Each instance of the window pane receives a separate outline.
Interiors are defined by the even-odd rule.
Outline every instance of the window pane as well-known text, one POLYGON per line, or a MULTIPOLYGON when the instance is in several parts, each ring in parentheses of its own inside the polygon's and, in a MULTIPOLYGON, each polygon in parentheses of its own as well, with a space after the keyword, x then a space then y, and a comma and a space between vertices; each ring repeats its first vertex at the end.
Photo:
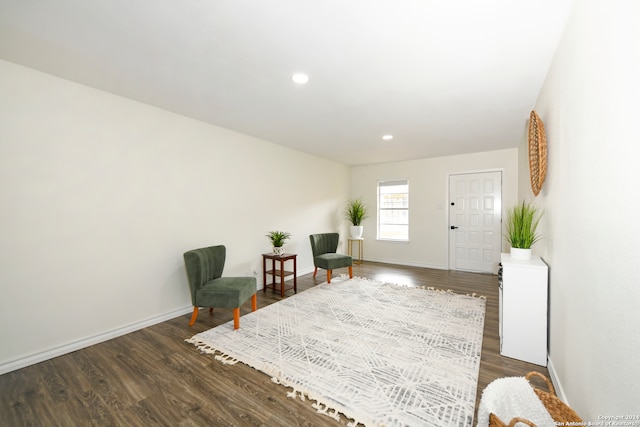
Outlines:
POLYGON ((380 185, 380 194, 406 193, 408 192, 408 187, 407 183, 402 185, 380 185))
POLYGON ((408 182, 405 180, 397 180, 393 181, 378 182, 378 238, 382 239, 399 240, 408 240, 409 211, 408 210, 409 205, 408 182))
POLYGON ((393 193, 395 194, 381 195, 380 200, 380 208, 408 208, 408 194, 404 193, 404 194, 393 193))
POLYGON ((408 225, 408 210, 380 210, 380 225, 387 224, 399 224, 408 225))

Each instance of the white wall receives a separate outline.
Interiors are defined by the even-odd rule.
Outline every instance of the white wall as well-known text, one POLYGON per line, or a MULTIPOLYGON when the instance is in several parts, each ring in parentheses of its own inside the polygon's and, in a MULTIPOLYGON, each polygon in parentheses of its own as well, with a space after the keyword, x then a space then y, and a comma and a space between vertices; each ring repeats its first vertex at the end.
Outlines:
POLYGON ((253 275, 254 270, 261 272, 261 253, 271 250, 265 232, 275 229, 290 231, 294 237, 286 246, 288 252, 297 252, 299 273, 313 268, 308 234, 348 227, 341 213, 349 191, 349 167, 193 120, 0 60, 0 228, 0 373, 80 346, 189 311, 190 300, 182 256, 185 250, 216 244, 227 245, 226 275, 253 275))
POLYGON ((501 170, 503 174, 503 209, 517 202, 518 150, 515 148, 504 150, 391 163, 352 167, 351 193, 352 197, 361 197, 370 208, 371 215, 364 222, 365 251, 364 256, 367 260, 442 269, 448 269, 448 246, 449 231, 448 226, 448 179, 450 174, 467 173, 495 170, 501 170), (376 241, 376 226, 377 184, 379 180, 409 179, 410 211, 409 242, 376 241))
MULTIPOLYGON (((557 53, 535 107, 546 126, 549 162, 547 180, 535 202, 545 209, 546 222, 545 239, 541 242, 543 255, 550 267, 550 367, 560 385, 563 396, 585 421, 598 421, 598 417, 638 414, 640 398, 640 254, 640 224, 636 217, 640 204, 639 134, 638 130, 640 90, 640 4, 625 0, 584 0, 576 3, 557 53)), ((528 167, 523 156, 520 165, 520 183, 529 198, 534 198, 528 186, 528 167)))

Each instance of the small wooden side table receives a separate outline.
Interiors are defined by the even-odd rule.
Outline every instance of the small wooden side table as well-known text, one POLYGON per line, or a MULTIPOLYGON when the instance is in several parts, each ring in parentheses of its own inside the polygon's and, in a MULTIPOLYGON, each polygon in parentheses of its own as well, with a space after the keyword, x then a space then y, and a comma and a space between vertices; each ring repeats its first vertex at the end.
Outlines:
POLYGON ((363 261, 363 250, 364 238, 360 238, 356 239, 352 238, 348 238, 348 255, 353 257, 352 254, 352 246, 353 242, 357 242, 358 244, 358 256, 357 260, 355 259, 354 258, 354 263, 361 265, 363 261))
POLYGON ((297 254, 288 254, 276 255, 272 253, 262 254, 263 260, 263 282, 264 284, 263 289, 265 293, 268 287, 275 291, 280 290, 281 297, 284 297, 285 291, 292 289, 297 293, 297 254), (285 288, 285 276, 288 276, 293 274, 293 286, 285 288), (293 271, 286 271, 284 268, 284 263, 289 260, 293 260, 293 271), (271 259, 272 263, 271 270, 267 270, 267 259, 271 259), (280 276, 280 285, 279 289, 276 286, 276 276, 280 276), (271 275, 272 280, 271 284, 267 284, 267 275, 271 275), (276 261, 279 261, 279 269, 276 269, 276 261))

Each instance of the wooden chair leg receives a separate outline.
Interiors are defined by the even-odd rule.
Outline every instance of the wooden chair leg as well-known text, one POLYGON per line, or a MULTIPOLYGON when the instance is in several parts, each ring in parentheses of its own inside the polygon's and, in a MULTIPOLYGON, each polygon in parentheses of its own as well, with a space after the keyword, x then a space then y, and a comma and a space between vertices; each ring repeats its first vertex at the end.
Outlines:
POLYGON ((353 271, 352 266, 350 266, 348 267, 349 273, 350 278, 353 278, 353 271))
POLYGON ((239 327, 240 309, 241 308, 237 307, 233 309, 234 327, 234 329, 238 329, 239 327))
POLYGON ((332 270, 327 270, 327 282, 330 283, 331 283, 331 274, 332 270))
POLYGON ((189 323, 189 326, 193 326, 193 325, 196 321, 198 314, 199 308, 195 306, 194 307, 193 313, 191 319, 189 323))
POLYGON ((316 276, 318 267, 315 267, 313 275, 314 279, 316 276))
POLYGON ((252 305, 252 311, 256 311, 257 309, 257 294, 254 294, 251 299, 252 305))

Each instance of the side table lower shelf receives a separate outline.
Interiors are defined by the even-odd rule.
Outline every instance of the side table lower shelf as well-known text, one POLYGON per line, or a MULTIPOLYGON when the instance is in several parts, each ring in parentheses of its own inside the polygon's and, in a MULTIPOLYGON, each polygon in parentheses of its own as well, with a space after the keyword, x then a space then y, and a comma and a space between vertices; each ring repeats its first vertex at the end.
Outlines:
POLYGON ((293 289, 295 294, 297 291, 297 254, 290 254, 276 255, 271 253, 262 254, 263 260, 263 290, 266 294, 267 287, 277 292, 279 290, 282 297, 284 297, 286 291, 293 289), (293 261, 293 271, 287 271, 284 267, 284 263, 289 260, 293 261), (293 275, 293 286, 285 287, 285 277, 290 276, 293 275), (272 263, 271 270, 267 270, 267 259, 271 259, 272 263), (270 275, 272 280, 270 284, 267 283, 267 276, 270 275), (279 269, 276 268, 276 261, 279 261, 279 269), (279 283, 276 283, 276 277, 280 278, 279 283))

